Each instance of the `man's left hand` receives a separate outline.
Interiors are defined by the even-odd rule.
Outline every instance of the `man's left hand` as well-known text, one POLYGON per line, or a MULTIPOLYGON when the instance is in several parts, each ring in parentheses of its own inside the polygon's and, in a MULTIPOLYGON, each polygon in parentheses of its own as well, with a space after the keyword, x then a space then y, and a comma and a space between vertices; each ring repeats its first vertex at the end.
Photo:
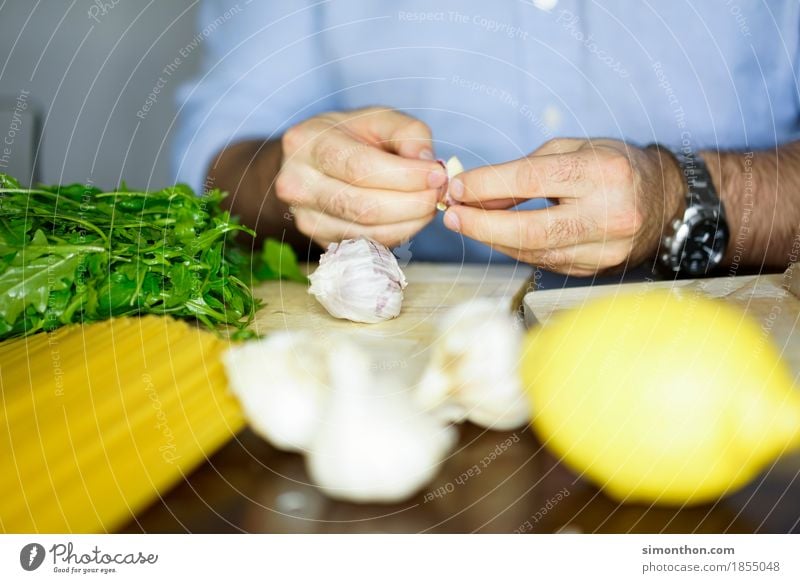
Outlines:
POLYGON ((487 166, 464 172, 450 182, 450 197, 463 204, 451 206, 447 211, 444 220, 447 227, 486 244, 521 261, 562 273, 584 276, 630 266, 655 258, 663 230, 682 211, 685 185, 682 173, 671 154, 652 148, 643 149, 617 140, 554 139, 524 158, 496 166, 487 166), (545 198, 557 204, 541 210, 511 210, 518 204, 531 198, 545 198))

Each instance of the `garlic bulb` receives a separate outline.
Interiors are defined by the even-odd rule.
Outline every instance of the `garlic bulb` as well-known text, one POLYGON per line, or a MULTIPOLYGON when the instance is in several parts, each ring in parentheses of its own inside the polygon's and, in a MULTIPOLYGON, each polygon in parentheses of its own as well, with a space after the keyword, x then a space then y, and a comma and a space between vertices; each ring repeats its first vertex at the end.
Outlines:
POLYGON ((309 290, 333 317, 365 323, 375 323, 399 316, 407 281, 394 256, 388 248, 377 242, 362 237, 331 244, 321 258, 319 266, 309 277, 311 283, 309 290))
POLYGON ((224 354, 223 359, 231 389, 241 402, 248 420, 254 431, 269 441, 277 448, 289 451, 302 451, 308 448, 317 429, 323 406, 328 394, 328 382, 324 348, 310 332, 277 332, 262 340, 248 342, 230 349, 224 354))
POLYGON ((523 331, 516 325, 512 315, 499 307, 495 301, 480 298, 455 307, 446 315, 439 327, 440 336, 432 346, 431 359, 415 390, 415 402, 423 409, 434 413, 446 421, 460 421, 466 419, 478 425, 499 430, 512 429, 526 424, 530 418, 529 405, 523 394, 518 369, 523 331))
POLYGON ((330 497, 356 502, 395 502, 407 498, 433 478, 442 459, 456 442, 456 431, 416 408, 407 389, 392 384, 390 376, 384 375, 382 379, 372 373, 368 356, 354 344, 340 342, 331 350, 328 359, 332 393, 326 411, 307 458, 307 467, 313 481, 330 497))

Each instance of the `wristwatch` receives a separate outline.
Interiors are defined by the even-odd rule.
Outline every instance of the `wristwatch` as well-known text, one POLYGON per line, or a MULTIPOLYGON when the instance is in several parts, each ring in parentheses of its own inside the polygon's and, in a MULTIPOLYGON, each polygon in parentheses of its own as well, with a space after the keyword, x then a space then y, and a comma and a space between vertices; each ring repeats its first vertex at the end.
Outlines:
MULTIPOLYGON (((705 275, 719 265, 724 255, 729 239, 729 230, 725 215, 723 204, 717 194, 706 166, 701 157, 697 154, 673 153, 667 150, 677 161, 687 182, 686 207, 683 216, 672 221, 663 235, 658 260, 659 265, 669 273, 684 276, 696 276, 705 275)), ((666 149, 662 146, 654 144, 655 148, 666 149)))

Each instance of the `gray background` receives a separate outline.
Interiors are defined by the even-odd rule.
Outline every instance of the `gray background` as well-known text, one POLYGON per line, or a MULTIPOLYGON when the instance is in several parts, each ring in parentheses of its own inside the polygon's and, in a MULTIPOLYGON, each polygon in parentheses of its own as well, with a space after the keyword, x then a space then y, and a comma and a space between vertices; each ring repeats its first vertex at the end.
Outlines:
POLYGON ((35 126, 30 118, 24 119, 22 135, 14 137, 9 171, 28 183, 31 177, 31 160, 37 160, 38 179, 44 182, 90 182, 109 189, 123 179, 135 188, 159 188, 175 181, 170 171, 170 140, 175 112, 174 93, 178 85, 196 73, 202 46, 183 59, 143 120, 136 117, 163 70, 196 35, 197 0, 82 0, 64 1, 0 0, 0 146, 8 131, 15 100, 22 91, 30 91, 29 101, 36 104, 41 132, 39 148, 30 140, 35 126))

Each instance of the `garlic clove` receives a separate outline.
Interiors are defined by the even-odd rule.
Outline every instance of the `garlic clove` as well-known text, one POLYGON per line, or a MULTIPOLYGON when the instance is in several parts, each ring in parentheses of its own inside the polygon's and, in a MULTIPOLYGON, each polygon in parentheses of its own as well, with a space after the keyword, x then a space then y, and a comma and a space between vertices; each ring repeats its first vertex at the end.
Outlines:
POLYGON ((530 421, 529 403, 523 394, 518 368, 523 333, 511 314, 501 310, 492 300, 482 299, 468 302, 452 309, 439 324, 440 336, 432 346, 431 359, 413 393, 418 406, 443 420, 456 421, 468 420, 480 426, 501 430, 517 428, 530 421))
POLYGON ((307 468, 312 479, 329 497, 356 502, 395 502, 408 498, 433 478, 441 461, 457 440, 455 428, 443 425, 414 406, 409 392, 391 381, 391 375, 374 375, 370 369, 369 358, 353 344, 342 342, 330 351, 328 362, 331 379, 331 398, 307 459, 307 468))
POLYGON ((331 244, 321 258, 319 266, 309 277, 310 283, 309 290, 333 317, 365 323, 376 323, 398 316, 401 310, 404 289, 407 285, 407 281, 394 256, 388 248, 377 242, 363 237, 331 244))
POLYGON ((444 191, 444 198, 437 203, 436 208, 440 211, 446 211, 448 207, 458 203, 449 196, 449 181, 456 176, 464 171, 463 165, 457 157, 458 156, 451 156, 446 162, 443 160, 437 160, 445 170, 448 180, 443 189, 444 191))
POLYGON ((464 171, 464 168, 457 156, 451 156, 445 164, 445 168, 449 179, 451 179, 464 171))
POLYGON ((223 361, 232 390, 242 405, 249 423, 255 432, 280 449, 288 451, 302 451, 308 448, 317 429, 324 404, 328 397, 328 378, 323 347, 310 332, 277 332, 264 339, 248 342, 230 349, 223 356, 223 361))
POLYGON ((432 361, 425 370, 421 379, 417 384, 414 390, 413 398, 418 407, 429 412, 442 422, 449 423, 458 423, 465 420, 467 413, 464 407, 452 397, 456 391, 452 374, 449 370, 449 363, 445 362, 445 353, 437 351, 436 356, 436 364, 432 361))

